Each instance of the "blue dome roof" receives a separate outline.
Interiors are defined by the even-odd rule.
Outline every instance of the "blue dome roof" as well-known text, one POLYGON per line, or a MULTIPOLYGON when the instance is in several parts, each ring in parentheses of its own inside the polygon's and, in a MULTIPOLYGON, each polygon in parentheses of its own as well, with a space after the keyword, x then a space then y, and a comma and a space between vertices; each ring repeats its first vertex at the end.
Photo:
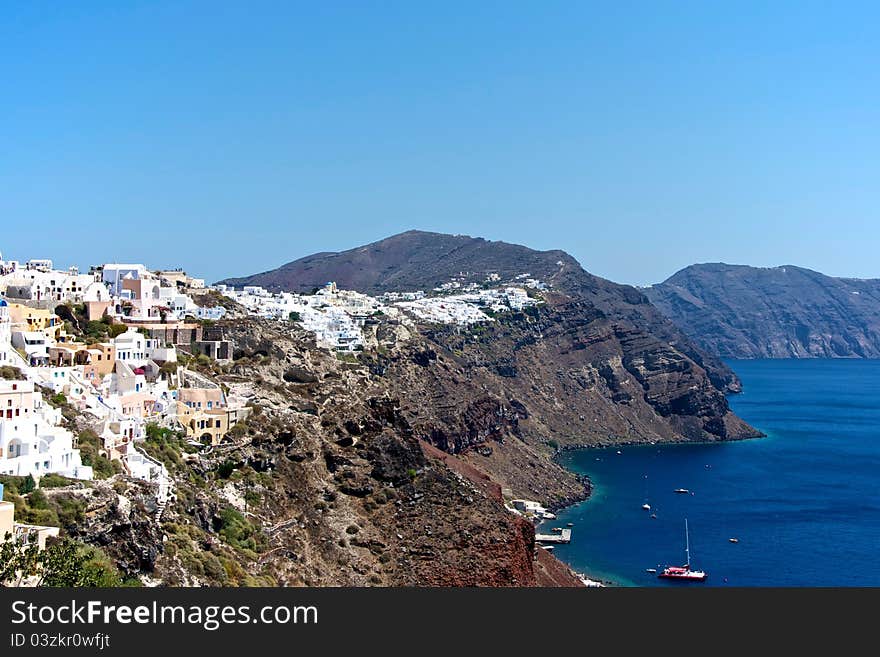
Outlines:
POLYGON ((0 307, 4 307, 8 306, 7 302, 3 299, 0 299, 0 307))

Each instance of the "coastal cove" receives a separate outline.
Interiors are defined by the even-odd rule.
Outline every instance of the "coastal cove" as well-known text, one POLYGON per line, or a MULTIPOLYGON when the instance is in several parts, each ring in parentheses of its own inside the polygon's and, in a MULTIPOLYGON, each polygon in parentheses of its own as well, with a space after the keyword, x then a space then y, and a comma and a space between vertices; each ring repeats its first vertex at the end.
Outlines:
POLYGON ((559 511, 557 519, 543 523, 541 531, 573 522, 572 543, 555 547, 554 554, 578 572, 623 586, 669 586, 648 569, 684 563, 684 520, 689 522, 692 566, 709 572, 708 582, 691 586, 880 586, 880 571, 875 567, 876 547, 880 540, 878 489, 880 482, 880 360, 815 360, 753 360, 728 362, 743 381, 744 393, 729 398, 733 411, 766 434, 766 438, 722 443, 633 446, 577 450, 561 454, 557 460, 565 467, 589 477, 594 485, 590 499, 559 511))

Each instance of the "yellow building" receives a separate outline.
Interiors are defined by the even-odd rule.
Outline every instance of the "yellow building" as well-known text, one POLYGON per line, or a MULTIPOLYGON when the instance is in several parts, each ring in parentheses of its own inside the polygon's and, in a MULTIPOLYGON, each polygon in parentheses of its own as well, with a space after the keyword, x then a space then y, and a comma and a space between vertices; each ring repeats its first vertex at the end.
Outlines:
POLYGON ((63 321, 50 310, 46 309, 31 308, 22 304, 9 303, 9 315, 13 331, 32 332, 41 332, 49 339, 54 340, 58 338, 63 328, 63 321))
POLYGON ((209 410, 191 407, 178 401, 177 406, 178 421, 185 427, 188 438, 199 441, 204 444, 217 445, 223 440, 234 425, 247 417, 251 409, 247 408, 232 409, 228 408, 216 408, 209 410))

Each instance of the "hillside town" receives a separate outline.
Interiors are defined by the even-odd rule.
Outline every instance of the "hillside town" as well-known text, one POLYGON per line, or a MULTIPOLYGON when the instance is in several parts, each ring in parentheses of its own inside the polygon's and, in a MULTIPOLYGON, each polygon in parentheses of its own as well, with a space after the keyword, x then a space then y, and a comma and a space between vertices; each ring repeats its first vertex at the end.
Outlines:
MULTIPOLYGON (((271 292, 259 286, 244 286, 240 289, 218 284, 215 290, 246 308, 253 315, 276 320, 294 321, 315 334, 319 345, 337 351, 349 352, 362 350, 367 346, 364 327, 384 320, 410 326, 420 323, 452 324, 459 327, 494 321, 493 315, 509 311, 519 311, 542 302, 536 295, 530 295, 525 287, 502 286, 496 277, 485 282, 483 287, 471 283, 464 290, 457 281, 429 291, 393 292, 374 297, 353 291, 338 289, 335 282, 329 282, 309 296, 285 292, 271 292)), ((541 282, 530 278, 526 282, 532 289, 547 289, 541 282)))
POLYGON ((98 458, 132 477, 158 483, 159 514, 174 493, 166 467, 137 446, 150 425, 177 430, 195 445, 217 445, 249 411, 242 403, 231 404, 222 387, 187 367, 180 357, 225 362, 232 358, 232 345, 212 323, 226 315, 224 307, 198 305, 192 295, 205 292, 205 283, 180 271, 151 271, 141 264, 108 263, 81 274, 75 266, 65 270, 55 269, 51 260, 0 261, 0 475, 40 478, 48 473, 83 481, 95 477, 95 456, 84 458, 65 411, 90 420, 89 430, 99 440, 98 458))
MULTIPOLYGON (((150 270, 143 264, 104 263, 82 273, 75 267, 57 270, 51 260, 6 261, 0 255, 0 475, 40 479, 48 474, 84 481, 119 473, 156 484, 156 520, 174 497, 174 483, 165 465, 148 454, 142 444, 150 431, 175 431, 197 449, 214 447, 232 439, 233 428, 252 412, 252 402, 190 365, 232 362, 235 348, 218 321, 246 315, 295 324, 314 334, 318 345, 340 355, 370 348, 368 328, 385 321, 411 327, 419 323, 449 324, 460 328, 493 321, 499 313, 522 310, 542 302, 532 291, 546 287, 525 273, 511 285, 490 277, 480 285, 453 281, 428 291, 386 293, 378 298, 339 288, 333 281, 307 295, 271 291, 251 285, 238 289, 223 285, 211 287, 181 270, 150 270), (99 443, 87 455, 80 444, 82 425, 72 426, 71 415, 87 419, 88 433, 99 443)), ((1 512, 15 534, 57 535, 57 529, 15 523, 6 502, 1 512)))

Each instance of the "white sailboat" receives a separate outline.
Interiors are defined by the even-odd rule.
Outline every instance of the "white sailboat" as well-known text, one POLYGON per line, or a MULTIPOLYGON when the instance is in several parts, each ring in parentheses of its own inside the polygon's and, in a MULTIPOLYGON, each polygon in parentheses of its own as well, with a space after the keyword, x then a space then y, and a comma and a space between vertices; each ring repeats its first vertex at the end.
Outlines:
POLYGON ((663 578, 690 581, 704 581, 708 576, 706 572, 699 570, 691 570, 690 557, 688 523, 686 518, 685 520, 686 546, 686 563, 682 566, 667 566, 662 572, 658 574, 658 577, 663 578))

